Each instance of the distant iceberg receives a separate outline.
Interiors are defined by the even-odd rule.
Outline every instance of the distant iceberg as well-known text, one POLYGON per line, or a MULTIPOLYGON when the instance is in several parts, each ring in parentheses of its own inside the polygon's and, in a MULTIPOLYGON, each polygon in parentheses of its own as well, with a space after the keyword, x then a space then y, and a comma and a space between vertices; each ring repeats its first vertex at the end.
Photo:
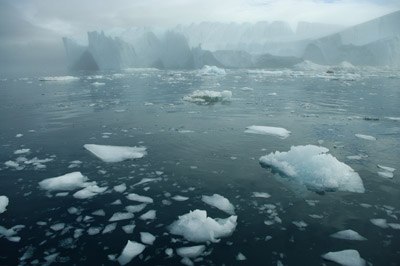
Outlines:
POLYGON ((260 157, 259 161, 262 166, 269 167, 281 174, 288 177, 292 180, 304 185, 309 189, 315 191, 345 191, 361 193, 365 191, 361 177, 351 167, 339 161, 329 153, 329 149, 322 147, 310 145, 304 146, 292 146, 288 152, 281 152, 277 151, 264 156, 260 157))
POLYGON ((147 153, 145 147, 139 147, 117 146, 103 145, 89 144, 85 144, 84 147, 86 149, 105 162, 110 162, 108 163, 116 162, 120 162, 127 159, 138 159, 144 157, 147 153))

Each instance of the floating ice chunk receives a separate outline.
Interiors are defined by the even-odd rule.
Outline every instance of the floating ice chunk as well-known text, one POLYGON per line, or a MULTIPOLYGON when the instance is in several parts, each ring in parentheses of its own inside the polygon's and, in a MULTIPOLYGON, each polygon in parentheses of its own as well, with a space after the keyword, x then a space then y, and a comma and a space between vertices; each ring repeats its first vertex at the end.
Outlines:
POLYGON ((384 170, 388 172, 393 172, 397 169, 394 168, 381 165, 377 165, 377 167, 384 170))
POLYGON ((270 135, 278 137, 282 139, 288 138, 291 133, 291 132, 283 128, 277 127, 261 126, 257 126, 253 125, 253 126, 246 127, 245 133, 262 134, 270 135))
POLYGON ((147 153, 145 147, 139 147, 117 146, 103 145, 89 144, 85 144, 84 147, 86 149, 105 162, 120 162, 124 160, 131 159, 138 159, 144 157, 147 153))
POLYGON ((228 101, 230 100, 232 96, 232 92, 228 90, 225 90, 221 92, 206 90, 196 90, 191 94, 183 97, 183 100, 190 102, 199 103, 211 103, 221 101, 228 101))
POLYGON ((127 199, 132 201, 136 201, 144 203, 153 203, 153 199, 149 197, 144 196, 140 196, 140 195, 133 193, 131 193, 127 195, 127 199))
POLYGON ((25 226, 23 225, 16 225, 8 229, 2 226, 0 226, 0 236, 2 235, 6 237, 7 239, 8 240, 12 242, 19 242, 21 239, 21 237, 17 236, 15 236, 19 230, 25 228, 25 226))
POLYGON ((62 82, 67 82, 79 80, 79 78, 78 77, 68 76, 54 76, 52 77, 45 77, 39 78, 39 81, 45 81, 62 82))
POLYGON ((172 257, 173 253, 173 249, 171 248, 167 248, 166 250, 165 248, 165 253, 168 257, 172 257))
POLYGON ((88 235, 95 235, 99 234, 102 228, 100 227, 90 227, 87 231, 88 235))
POLYGON ((110 223, 112 224, 108 224, 104 229, 102 232, 102 234, 110 233, 114 231, 116 229, 117 225, 117 223, 110 223))
POLYGON ((336 190, 363 193, 365 190, 360 176, 349 166, 339 161, 330 154, 328 154, 329 149, 312 145, 304 146, 292 146, 288 152, 281 152, 277 151, 266 156, 262 156, 259 160, 261 165, 270 167, 284 175, 289 177, 293 180, 305 185, 311 190, 320 191, 331 191, 336 190))
POLYGON ((400 224, 398 223, 388 223, 388 226, 393 229, 398 230, 400 230, 400 224))
POLYGON ((252 194, 253 197, 264 198, 269 198, 271 197, 270 194, 263 192, 253 192, 253 196, 252 194))
POLYGON ((189 197, 182 196, 178 195, 174 196, 171 198, 176 201, 185 201, 189 199, 189 197))
POLYGON ((355 134, 356 137, 367 140, 375 141, 377 139, 374 137, 369 135, 359 134, 355 134))
POLYGON ((29 153, 30 151, 30 149, 26 148, 28 149, 21 149, 14 151, 14 154, 18 155, 21 154, 29 153))
POLYGON ((240 90, 245 91, 252 91, 255 89, 248 87, 243 87, 241 88, 240 89, 240 90))
POLYGON ((98 187, 98 186, 94 184, 95 185, 90 185, 81 190, 80 190, 73 194, 73 197, 79 199, 85 199, 93 197, 107 190, 108 187, 98 187))
POLYGON ((141 242, 148 245, 153 245, 154 241, 155 241, 156 237, 150 233, 146 232, 140 232, 141 242))
POLYGON ((228 199, 218 194, 215 194, 211 196, 207 196, 203 195, 202 197, 202 201, 209 205, 217 208, 227 213, 228 214, 233 215, 235 214, 235 210, 234 206, 230 203, 228 199))
POLYGON ((73 190, 79 188, 85 187, 85 183, 88 179, 79 172, 71 172, 73 173, 66 174, 61 176, 45 179, 40 182, 39 181, 39 186, 43 189, 50 191, 67 190, 73 190))
POLYGON ((347 240, 349 240, 363 241, 367 240, 366 238, 362 236, 358 233, 350 229, 346 230, 340 231, 330 235, 330 237, 335 238, 347 240))
POLYGON ((94 86, 103 86, 106 84, 102 82, 95 82, 91 84, 94 86))
POLYGON ((193 258, 195 258, 202 254, 205 250, 206 249, 205 245, 199 245, 195 246, 185 247, 177 248, 176 250, 177 254, 182 257, 193 258))
POLYGON ((92 215, 99 216, 105 216, 106 215, 104 210, 102 209, 98 209, 100 210, 97 210, 93 212, 92 211, 92 215))
POLYGON ((132 213, 136 213, 142 211, 147 205, 143 203, 144 204, 134 205, 130 205, 125 207, 125 210, 132 213))
POLYGON ((194 265, 193 261, 189 258, 187 257, 183 257, 180 262, 184 265, 189 266, 194 266, 194 265))
POLYGON ((125 183, 121 184, 116 186, 114 186, 114 190, 117 192, 123 193, 127 188, 125 183))
POLYGON ((7 196, 0 196, 0 214, 5 212, 7 207, 9 203, 9 200, 7 196))
POLYGON ((156 178, 144 178, 140 181, 139 182, 134 184, 133 186, 137 186, 143 184, 151 182, 161 181, 163 179, 160 177, 156 178))
POLYGON ((156 211, 154 210, 150 210, 140 216, 139 219, 144 220, 154 220, 156 217, 156 211))
POLYGON ((199 70, 199 73, 202 75, 226 75, 226 71, 223 69, 219 68, 215 66, 212 66, 204 65, 202 69, 199 70))
POLYGON ((195 132, 191 130, 185 130, 181 129, 183 130, 178 130, 178 133, 184 134, 193 133, 195 132))
POLYGON ((134 230, 134 228, 137 226, 133 223, 129 224, 124 226, 122 226, 122 230, 127 234, 132 234, 134 230))
POLYGON ((22 134, 16 134, 16 136, 14 137, 19 138, 23 136, 23 134, 22 134))
POLYGON ((307 223, 306 223, 303 221, 293 221, 292 223, 296 226, 301 230, 302 230, 306 229, 304 228, 308 226, 307 223))
POLYGON ((42 265, 46 265, 46 266, 51 264, 56 261, 57 258, 60 253, 58 252, 53 254, 47 255, 45 258, 44 256, 44 260, 47 262, 42 265))
POLYGON ((119 265, 124 265, 128 263, 134 258, 138 255, 142 253, 145 248, 146 247, 142 244, 133 241, 129 241, 129 239, 121 254, 118 258, 117 261, 121 264, 119 265))
POLYGON ((380 171, 379 170, 378 175, 385 178, 390 178, 391 180, 394 176, 394 174, 392 172, 380 171))
POLYGON ((370 222, 376 226, 377 226, 384 229, 389 227, 388 226, 386 219, 378 218, 373 218, 375 219, 370 219, 370 222))
POLYGON ((178 220, 172 223, 169 227, 170 232, 173 234, 182 236, 189 241, 196 242, 205 242, 209 241, 214 242, 218 242, 220 238, 227 237, 231 235, 235 229, 237 224, 237 216, 231 216, 226 219, 222 219, 216 218, 215 220, 207 216, 207 212, 203 210, 195 210, 179 217, 178 220))
POLYGON ((54 230, 55 231, 59 231, 65 228, 65 223, 59 223, 55 224, 51 226, 50 225, 50 229, 54 230))
POLYGON ((236 257, 236 260, 241 261, 243 261, 247 259, 244 254, 243 254, 239 252, 236 257))
POLYGON ((400 117, 384 117, 387 119, 394 121, 400 121, 400 117))
POLYGON ((7 161, 3 164, 6 165, 8 167, 19 168, 19 164, 16 162, 10 160, 8 161, 7 161))
POLYGON ((345 266, 362 266, 366 265, 366 263, 364 259, 359 256, 361 255, 357 252, 359 251, 348 249, 350 250, 346 250, 334 252, 329 252, 320 256, 326 260, 332 261, 345 266))
POLYGON ((114 213, 112 217, 109 220, 110 222, 123 220, 132 219, 134 216, 134 214, 130 212, 124 212, 126 213, 120 212, 116 212, 118 213, 114 213))

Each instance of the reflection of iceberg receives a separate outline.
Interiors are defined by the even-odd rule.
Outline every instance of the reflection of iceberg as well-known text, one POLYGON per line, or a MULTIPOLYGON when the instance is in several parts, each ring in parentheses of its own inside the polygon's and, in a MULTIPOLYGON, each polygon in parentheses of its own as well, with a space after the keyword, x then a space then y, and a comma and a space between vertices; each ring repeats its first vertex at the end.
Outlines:
POLYGON ((315 191, 334 191, 336 190, 363 193, 365 191, 361 177, 351 167, 339 161, 329 153, 327 148, 310 145, 304 146, 292 146, 288 152, 281 152, 277 151, 261 157, 260 164, 264 166, 269 167, 294 181, 304 185, 309 189, 315 191))

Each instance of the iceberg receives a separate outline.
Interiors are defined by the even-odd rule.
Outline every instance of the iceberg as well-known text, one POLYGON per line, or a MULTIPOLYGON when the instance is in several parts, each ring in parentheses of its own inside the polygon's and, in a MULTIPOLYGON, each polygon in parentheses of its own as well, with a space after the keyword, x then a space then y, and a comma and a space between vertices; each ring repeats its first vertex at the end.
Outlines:
POLYGON ((362 266, 366 265, 366 263, 364 259, 360 257, 360 255, 357 250, 348 249, 350 250, 345 250, 334 252, 329 252, 320 256, 326 260, 332 261, 345 266, 362 266))
POLYGON ((86 149, 105 162, 113 163, 114 162, 120 162, 124 160, 131 159, 138 159, 144 157, 147 153, 145 147, 139 147, 117 146, 103 145, 89 144, 85 144, 84 147, 86 149))
POLYGON ((0 214, 5 212, 7 207, 9 203, 9 200, 7 196, 0 196, 0 214))
POLYGON ((82 175, 81 172, 71 172, 73 173, 66 174, 61 176, 45 179, 40 182, 39 181, 39 185, 42 189, 46 190, 51 191, 68 190, 67 191, 73 190, 84 187, 88 184, 84 182, 88 181, 88 178, 82 175))
POLYGON ((346 230, 340 231, 330 235, 330 237, 335 238, 347 240, 363 241, 367 240, 366 238, 362 236, 358 233, 350 229, 346 230))
POLYGON ((235 207, 230 203, 228 199, 218 194, 214 194, 211 196, 207 196, 203 195, 202 197, 202 201, 209 205, 221 210, 225 212, 230 215, 235 215, 235 207))
POLYGON ((146 247, 142 244, 138 243, 137 242, 128 240, 126 245, 123 250, 121 254, 118 258, 117 261, 122 265, 128 264, 130 261, 138 255, 142 253, 145 248, 146 247))
POLYGON ((207 212, 203 210, 199 210, 197 209, 181 216, 179 216, 178 220, 174 222, 169 226, 169 230, 171 234, 179 235, 183 236, 186 240, 194 242, 218 242, 220 238, 227 237, 231 235, 235 229, 237 224, 237 216, 230 216, 229 218, 223 219, 207 217, 207 212))
POLYGON ((230 100, 232 96, 232 92, 228 90, 225 90, 221 92, 206 90, 196 90, 191 94, 183 97, 183 100, 190 102, 197 103, 214 103, 220 101, 228 101, 230 100))
POLYGON ((288 138, 291 133, 291 132, 283 128, 278 127, 260 126, 253 125, 253 126, 246 127, 245 133, 262 134, 275 136, 280 138, 283 139, 288 138))
POLYGON ((277 151, 264 156, 260 157, 259 161, 262 166, 268 167, 284 176, 288 177, 292 180, 304 185, 309 189, 317 192, 328 191, 336 191, 334 190, 362 193, 365 191, 361 177, 351 167, 339 161, 327 152, 330 150, 324 147, 309 145, 305 146, 292 146, 288 152, 281 152, 277 151))

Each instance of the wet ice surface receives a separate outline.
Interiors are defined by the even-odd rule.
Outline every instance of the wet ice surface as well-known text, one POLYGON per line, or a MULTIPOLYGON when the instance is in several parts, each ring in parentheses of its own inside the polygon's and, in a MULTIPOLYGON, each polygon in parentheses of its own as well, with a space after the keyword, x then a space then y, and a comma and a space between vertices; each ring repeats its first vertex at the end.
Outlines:
POLYGON ((271 70, 226 70, 226 74, 202 74, 198 71, 158 71, 151 68, 119 73, 98 73, 58 75, 41 81, 36 77, 21 80, 10 78, 0 81, 0 109, 1 115, 0 192, 4 212, 0 214, 0 265, 22 265, 52 263, 56 265, 115 265, 129 263, 144 265, 232 265, 243 263, 250 265, 297 265, 300 260, 306 265, 330 264, 320 256, 331 253, 326 259, 341 259, 341 255, 332 252, 356 250, 361 258, 375 265, 395 265, 400 259, 400 214, 398 169, 400 154, 400 99, 398 71, 356 69, 351 73, 326 73, 317 69, 311 71, 271 70), (269 169, 260 167, 258 158, 277 151, 288 152, 291 147, 309 145, 326 147, 334 158, 352 168, 361 178, 365 193, 343 191, 312 192, 269 169), (89 143, 117 147, 146 147, 147 156, 131 157, 113 151, 111 162, 103 161, 83 147, 89 143), (214 222, 203 223, 208 219, 202 216, 187 220, 202 225, 201 239, 211 240, 199 243, 187 239, 194 240, 192 226, 180 227, 186 234, 172 234, 169 227, 182 216, 196 210, 203 210, 214 222), (185 96, 193 95, 194 91, 233 92, 229 101, 212 100, 204 104, 183 100, 185 96), (285 139, 243 132, 250 124, 290 129, 290 137, 285 139), (237 218, 235 227, 232 220, 223 237, 215 234, 216 218, 228 219, 233 211, 237 218), (40 182, 73 173, 70 186, 60 180, 40 182), (203 202, 203 196, 222 195, 228 202, 217 196, 203 202))

